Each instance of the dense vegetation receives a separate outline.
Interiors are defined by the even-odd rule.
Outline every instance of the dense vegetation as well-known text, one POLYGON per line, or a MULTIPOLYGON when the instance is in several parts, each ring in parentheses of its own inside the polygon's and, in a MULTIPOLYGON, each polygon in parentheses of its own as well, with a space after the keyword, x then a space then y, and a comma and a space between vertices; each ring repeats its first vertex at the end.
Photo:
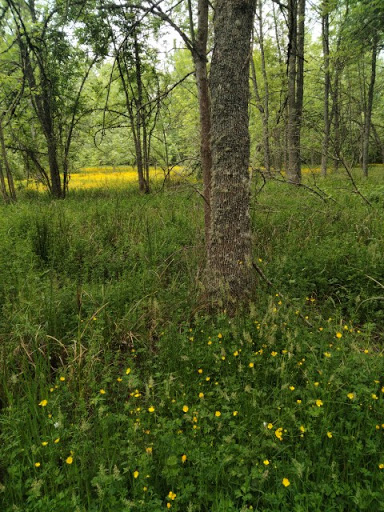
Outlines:
POLYGON ((234 318, 222 313, 208 317, 200 285, 202 279, 203 229, 201 198, 192 186, 176 183, 149 195, 137 195, 135 189, 72 191, 64 202, 53 202, 41 194, 28 192, 15 205, 1 206, 0 241, 0 296, 1 382, 0 509, 6 511, 72 511, 157 512, 161 510, 221 512, 254 510, 271 511, 378 511, 384 508, 384 413, 382 280, 384 263, 382 167, 376 166, 365 181, 355 172, 356 184, 372 206, 355 193, 341 173, 315 180, 306 175, 304 183, 330 197, 325 201, 306 189, 285 185, 254 176, 252 206, 254 261, 265 278, 255 271, 258 299, 234 318))

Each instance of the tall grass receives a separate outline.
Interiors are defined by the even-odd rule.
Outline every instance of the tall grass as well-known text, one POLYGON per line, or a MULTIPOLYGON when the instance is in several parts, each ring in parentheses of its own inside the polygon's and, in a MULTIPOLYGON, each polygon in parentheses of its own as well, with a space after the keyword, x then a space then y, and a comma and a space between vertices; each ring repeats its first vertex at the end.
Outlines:
MULTIPOLYGON (((254 259, 273 287, 256 275, 258 293, 248 312, 231 319, 224 313, 208 317, 200 300, 204 262, 202 201, 192 188, 167 189, 142 197, 133 189, 74 191, 65 202, 57 202, 28 193, 18 204, 1 207, 0 240, 1 437, 0 452, 0 511, 66 511, 157 512, 161 510, 219 512, 255 510, 270 511, 376 511, 384 509, 384 398, 382 329, 383 221, 384 187, 379 167, 368 181, 357 182, 374 207, 369 207, 338 174, 315 182, 336 200, 323 202, 316 194, 270 181, 253 199, 254 259)), ((314 187, 311 176, 305 184, 314 187)))

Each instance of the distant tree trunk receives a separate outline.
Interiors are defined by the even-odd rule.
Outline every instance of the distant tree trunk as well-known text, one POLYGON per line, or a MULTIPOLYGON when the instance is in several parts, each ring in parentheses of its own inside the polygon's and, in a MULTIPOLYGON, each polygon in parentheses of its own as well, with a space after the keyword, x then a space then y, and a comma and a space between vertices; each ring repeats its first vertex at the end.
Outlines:
POLYGON ((134 46, 135 66, 137 90, 136 109, 136 153, 139 181, 139 187, 141 192, 148 193, 150 192, 149 181, 145 178, 149 176, 149 167, 147 151, 147 142, 145 120, 145 115, 143 111, 143 86, 142 81, 141 58, 137 34, 135 30, 134 37, 134 46))
POLYGON ((209 89, 207 67, 208 16, 209 0, 198 0, 197 27, 196 35, 194 30, 191 3, 189 0, 191 33, 193 46, 191 50, 195 69, 196 81, 198 91, 199 105, 200 129, 200 155, 203 179, 204 193, 205 244, 207 248, 209 246, 211 215, 211 207, 210 203, 211 189, 211 171, 212 165, 211 142, 211 103, 209 89))
POLYGON ((250 140, 248 122, 250 42, 252 31, 255 2, 251 0, 217 0, 215 9, 214 32, 214 48, 211 65, 210 84, 212 104, 212 125, 211 130, 212 166, 211 213, 211 232, 207 258, 207 285, 212 297, 230 308, 249 297, 252 289, 251 270, 251 226, 249 210, 250 202, 250 184, 249 161, 250 140))
POLYGON ((381 152, 381 160, 384 165, 384 142, 380 137, 374 124, 372 122, 371 125, 372 131, 376 141, 376 143, 379 148, 381 152))
POLYGON ((301 182, 301 161, 300 152, 301 124, 303 104, 304 64, 304 35, 305 21, 305 0, 288 0, 288 30, 289 34, 288 55, 288 124, 287 128, 288 148, 288 180, 293 183, 298 184, 301 182))
MULTIPOLYGON (((14 182, 11 170, 8 159, 7 154, 5 143, 3 128, 3 121, 0 117, 0 135, 1 153, 5 168, 8 185, 9 197, 12 201, 16 201, 16 191, 14 186, 14 182)), ((3 182, 0 187, 3 189, 3 182)), ((3 175, 2 181, 4 181, 4 177, 3 175)))
POLYGON ((8 203, 10 202, 10 198, 7 191, 6 186, 3 170, 2 163, 0 159, 0 188, 1 194, 3 198, 4 202, 8 203))
POLYGON ((367 103, 364 109, 364 119, 363 142, 362 167, 364 176, 367 177, 368 175, 369 151, 369 143, 372 113, 373 104, 374 92, 376 77, 377 55, 378 47, 378 43, 376 38, 373 43, 372 51, 371 64, 371 73, 369 86, 368 93, 367 103))
POLYGON ((258 38, 261 60, 261 67, 263 79, 264 91, 264 101, 260 96, 255 67, 253 57, 251 60, 251 77, 258 106, 261 115, 263 134, 264 158, 264 166, 268 175, 271 171, 271 153, 270 146, 269 123, 269 86, 266 68, 264 45, 263 20, 262 7, 262 1, 258 0, 257 5, 258 29, 258 38))
POLYGON ((323 48, 324 70, 324 107, 323 111, 324 121, 324 131, 322 145, 321 174, 326 177, 327 171, 328 156, 329 148, 330 126, 329 106, 330 84, 330 64, 329 41, 329 0, 324 0, 323 4, 322 25, 322 42, 323 48))

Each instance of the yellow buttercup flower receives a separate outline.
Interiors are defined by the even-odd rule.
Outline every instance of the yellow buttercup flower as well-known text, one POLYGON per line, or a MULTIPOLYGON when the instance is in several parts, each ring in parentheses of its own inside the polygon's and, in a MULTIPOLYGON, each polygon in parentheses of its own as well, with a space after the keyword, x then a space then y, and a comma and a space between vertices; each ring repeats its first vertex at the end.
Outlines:
POLYGON ((48 442, 46 441, 44 441, 40 444, 43 446, 47 446, 48 444, 48 442))
POLYGON ((183 464, 184 463, 185 463, 187 459, 187 457, 184 453, 184 455, 182 455, 181 459, 183 464))
POLYGON ((186 405, 184 405, 182 409, 184 413, 187 413, 189 409, 190 408, 186 405))
POLYGON ((137 470, 133 472, 133 476, 136 480, 138 478, 139 474, 139 473, 137 470))
POLYGON ((336 335, 336 336, 338 339, 342 338, 342 333, 341 332, 337 332, 336 335))
POLYGON ((61 376, 60 379, 61 382, 64 382, 66 380, 64 376, 61 376))
POLYGON ((347 396, 350 400, 353 400, 355 398, 355 394, 351 392, 352 393, 348 393, 347 396))
POLYGON ((252 362, 250 362, 249 365, 250 368, 254 368, 254 363, 252 362))
POLYGON ((171 491, 170 491, 168 495, 168 496, 172 501, 175 500, 176 496, 176 494, 171 491))
POLYGON ((282 482, 283 486, 287 487, 291 484, 290 483, 289 479, 285 478, 283 478, 282 482))
POLYGON ((66 463, 70 465, 71 464, 73 463, 73 458, 74 457, 70 456, 65 460, 66 463))
POLYGON ((48 401, 45 399, 41 401, 38 405, 43 407, 47 406, 48 401))
POLYGON ((107 392, 103 389, 100 389, 100 394, 104 394, 107 392))
POLYGON ((289 386, 289 388, 291 391, 295 390, 295 387, 293 386, 289 386))
POLYGON ((36 468, 40 467, 41 465, 41 463, 39 462, 37 462, 34 464, 36 468))
POLYGON ((280 426, 275 432, 275 436, 281 441, 282 441, 283 437, 282 438, 283 430, 280 426))
POLYGON ((149 412, 152 413, 156 410, 155 409, 154 406, 151 405, 148 409, 149 412))
POLYGON ((266 460, 263 461, 263 464, 267 466, 268 465, 270 464, 270 461, 266 459, 266 460))
POLYGON ((333 436, 332 432, 327 432, 327 436, 328 438, 332 438, 333 436))
POLYGON ((127 368, 125 373, 127 374, 125 375, 129 375, 131 372, 131 368, 127 368))
POLYGON ((216 411, 215 414, 216 417, 220 417, 221 416, 221 412, 220 411, 216 411))
POLYGON ((318 399, 317 398, 316 403, 315 401, 317 407, 319 407, 323 406, 323 404, 322 400, 318 399))
POLYGON ((204 398, 204 393, 200 392, 199 394, 199 398, 202 398, 200 399, 204 398))

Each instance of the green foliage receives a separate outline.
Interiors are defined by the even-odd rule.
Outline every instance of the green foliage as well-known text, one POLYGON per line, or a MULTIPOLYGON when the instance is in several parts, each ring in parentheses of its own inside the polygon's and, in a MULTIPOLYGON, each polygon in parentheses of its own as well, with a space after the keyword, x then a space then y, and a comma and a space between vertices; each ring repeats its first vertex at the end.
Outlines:
POLYGON ((238 317, 209 316, 199 300, 202 265, 202 210, 199 196, 187 188, 170 189, 143 197, 131 191, 72 193, 65 202, 50 202, 46 196, 24 198, 19 204, 1 208, 0 241, 0 318, 1 358, 0 509, 6 511, 119 511, 157 512, 161 510, 208 512, 282 511, 376 511, 384 508, 384 461, 383 438, 384 397, 382 327, 379 300, 382 251, 382 203, 380 196, 381 169, 362 186, 369 197, 379 197, 371 210, 360 199, 340 189, 340 176, 330 176, 320 184, 338 201, 325 203, 302 189, 280 187, 271 180, 253 202, 255 261, 275 286, 274 291, 260 280, 257 301, 238 317))

